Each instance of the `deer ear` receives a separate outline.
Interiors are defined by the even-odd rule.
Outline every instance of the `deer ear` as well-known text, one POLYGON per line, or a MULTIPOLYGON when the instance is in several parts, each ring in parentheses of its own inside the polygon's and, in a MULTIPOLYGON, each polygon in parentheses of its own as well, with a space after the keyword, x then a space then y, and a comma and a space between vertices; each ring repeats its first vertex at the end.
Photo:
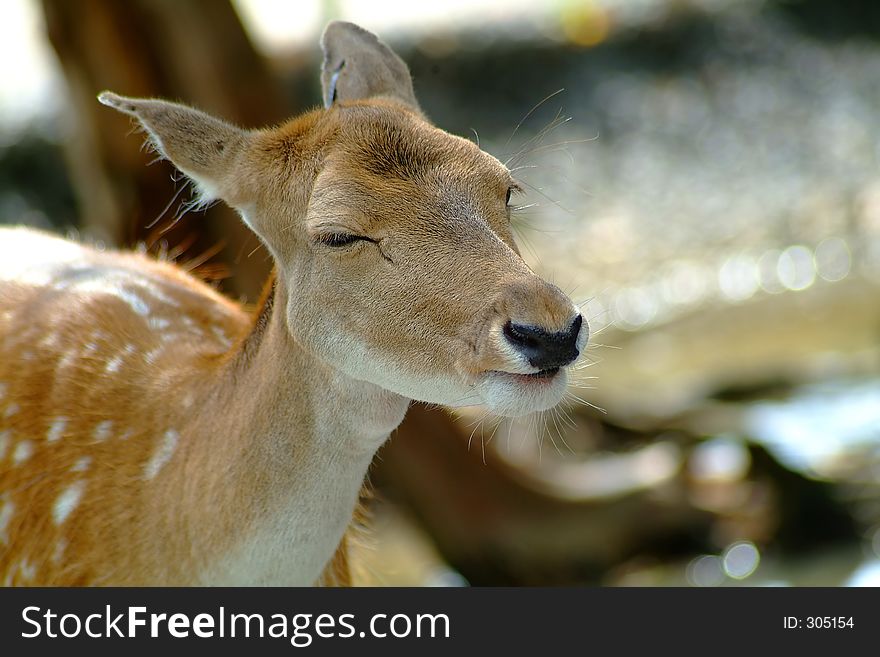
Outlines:
POLYGON ((234 183, 238 159, 248 145, 249 133, 200 111, 183 105, 162 100, 128 98, 106 91, 98 95, 99 102, 136 118, 146 130, 155 149, 195 183, 198 194, 198 204, 207 203, 220 198, 235 207, 245 200, 237 198, 239 191, 234 183))
POLYGON ((325 29, 321 41, 324 58, 322 68, 322 87, 325 107, 329 107, 336 101, 358 100, 379 96, 390 97, 404 102, 418 110, 409 69, 402 59, 372 33, 354 24, 340 21, 332 21, 325 29))

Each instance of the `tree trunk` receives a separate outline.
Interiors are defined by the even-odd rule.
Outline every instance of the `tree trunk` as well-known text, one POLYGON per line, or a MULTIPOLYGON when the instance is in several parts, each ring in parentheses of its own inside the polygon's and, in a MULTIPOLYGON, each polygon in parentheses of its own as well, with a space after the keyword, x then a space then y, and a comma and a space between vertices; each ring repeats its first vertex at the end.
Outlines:
MULTIPOLYGON (((181 101, 250 128, 284 119, 290 113, 277 83, 263 59, 256 53, 230 3, 218 0, 81 0, 43 0, 48 36, 60 60, 67 81, 70 110, 64 114, 70 138, 67 155, 79 199, 82 231, 88 236, 115 246, 144 242, 152 252, 167 251, 182 264, 191 264, 222 244, 217 260, 232 265, 236 276, 224 286, 235 296, 255 299, 269 268, 268 256, 262 248, 251 254, 260 244, 233 212, 221 203, 203 213, 183 215, 174 225, 174 216, 187 191, 172 203, 176 188, 182 184, 172 182, 173 168, 166 162, 146 166, 153 156, 142 152, 143 140, 140 135, 124 136, 132 130, 127 118, 98 104, 95 95, 106 88, 130 96, 162 97, 181 101)), ((206 268, 202 273, 209 279, 212 272, 206 268)))

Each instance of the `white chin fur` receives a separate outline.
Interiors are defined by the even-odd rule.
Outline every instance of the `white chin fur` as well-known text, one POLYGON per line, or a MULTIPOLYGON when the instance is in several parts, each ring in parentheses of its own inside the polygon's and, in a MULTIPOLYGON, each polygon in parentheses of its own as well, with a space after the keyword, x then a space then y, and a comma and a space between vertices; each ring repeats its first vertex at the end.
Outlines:
POLYGON ((563 369, 551 380, 538 379, 525 381, 515 376, 497 372, 490 372, 483 376, 477 385, 477 389, 485 405, 496 414, 509 417, 516 417, 550 409, 560 402, 565 394, 569 374, 563 369))
POLYGON ((397 394, 414 400, 453 407, 484 405, 492 412, 501 416, 516 417, 546 410, 561 402, 567 388, 568 372, 563 368, 551 379, 526 379, 521 375, 498 372, 489 372, 482 375, 470 386, 452 377, 438 376, 434 377, 414 376, 389 361, 376 366, 377 359, 354 359, 345 365, 347 376, 372 383, 397 394))

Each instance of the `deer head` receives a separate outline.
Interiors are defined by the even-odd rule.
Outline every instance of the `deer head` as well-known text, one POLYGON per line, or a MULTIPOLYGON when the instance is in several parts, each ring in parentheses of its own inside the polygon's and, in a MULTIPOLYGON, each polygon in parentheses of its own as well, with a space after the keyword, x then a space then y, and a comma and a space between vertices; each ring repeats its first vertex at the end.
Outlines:
POLYGON ((521 258, 511 233, 509 200, 521 190, 505 166, 470 141, 444 132, 427 121, 416 101, 406 64, 374 35, 350 23, 334 22, 324 32, 323 94, 326 106, 269 129, 245 130, 191 108, 162 100, 134 99, 103 92, 99 101, 136 118, 146 130, 153 146, 193 181, 201 202, 221 199, 237 210, 275 258, 279 294, 291 339, 329 368, 412 399, 454 406, 484 404, 499 415, 516 416, 553 407, 566 391, 567 369, 578 357, 588 340, 588 325, 565 293, 536 275, 521 258))

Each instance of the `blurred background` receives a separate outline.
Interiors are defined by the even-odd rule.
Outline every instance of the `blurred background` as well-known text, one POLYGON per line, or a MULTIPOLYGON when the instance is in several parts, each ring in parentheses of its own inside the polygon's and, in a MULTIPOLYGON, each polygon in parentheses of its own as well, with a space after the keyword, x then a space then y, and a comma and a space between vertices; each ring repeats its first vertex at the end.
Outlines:
POLYGON ((474 408, 455 414, 416 405, 375 461, 370 525, 356 549, 361 584, 450 585, 880 585, 880 5, 870 0, 455 0, 439 3, 351 0, 5 0, 0 6, 0 222, 29 224, 108 247, 137 245, 179 262, 243 301, 253 300, 268 269, 267 253, 223 206, 180 216, 181 184, 167 162, 152 164, 128 121, 93 100, 99 90, 179 99, 249 127, 274 122, 318 104, 319 32, 331 17, 352 20, 380 34, 408 61, 423 109, 439 127, 472 139, 510 166, 529 193, 514 216, 525 259, 580 302, 596 336, 566 402, 559 411, 517 422, 499 421, 474 408))

